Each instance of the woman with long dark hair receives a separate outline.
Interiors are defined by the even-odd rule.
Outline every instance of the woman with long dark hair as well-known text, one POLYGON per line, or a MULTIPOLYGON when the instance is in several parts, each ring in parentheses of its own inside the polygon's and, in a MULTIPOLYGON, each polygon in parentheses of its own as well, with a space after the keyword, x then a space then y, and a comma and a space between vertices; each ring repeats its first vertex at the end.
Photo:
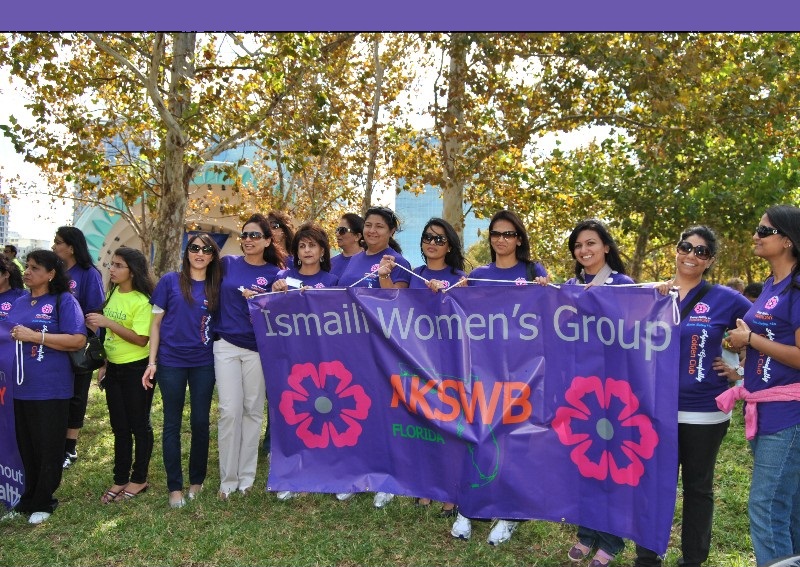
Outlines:
POLYGON ((272 241, 275 246, 283 251, 284 258, 284 265, 278 266, 284 269, 290 268, 293 264, 293 258, 290 253, 294 237, 294 224, 290 216, 285 212, 276 210, 272 210, 267 215, 267 217, 272 234, 272 241))
POLYGON ((274 244, 269 220, 263 215, 256 212, 244 223, 240 237, 244 256, 223 256, 222 261, 223 278, 220 290, 220 308, 213 351, 219 403, 218 440, 220 475, 219 499, 226 500, 237 490, 244 495, 249 493, 255 480, 259 442, 266 398, 264 377, 246 298, 269 291, 285 261, 285 252, 274 244))
MULTIPOLYGON (((536 283, 543 285, 549 281, 545 268, 540 263, 530 260, 530 241, 524 225, 517 214, 508 210, 501 210, 494 214, 489 224, 490 264, 473 269, 469 276, 469 286, 526 285, 536 283)), ((510 540, 520 522, 512 519, 498 519, 492 528, 487 540, 490 545, 498 545, 510 540)), ((472 531, 471 519, 458 512, 450 534, 457 539, 470 539, 472 531)))
POLYGON ((335 230, 337 245, 341 251, 341 253, 331 258, 331 273, 340 276, 353 256, 364 250, 363 235, 364 219, 355 213, 345 213, 340 219, 337 227, 335 230))
POLYGON ((730 342, 734 348, 746 348, 744 375, 745 400, 747 404, 756 404, 757 414, 754 431, 749 427, 748 435, 753 456, 753 468, 749 500, 750 531, 757 563, 760 567, 777 558, 800 554, 800 261, 800 208, 786 205, 768 207, 753 236, 754 254, 770 262, 771 271, 758 298, 730 333, 730 342))
POLYGON ((215 381, 213 349, 214 315, 217 311, 222 274, 219 247, 208 233, 197 233, 189 236, 184 252, 181 272, 167 273, 160 279, 150 300, 153 315, 150 330, 149 362, 142 378, 144 388, 152 388, 158 383, 162 398, 164 416, 162 434, 163 461, 166 473, 170 507, 179 508, 185 505, 183 493, 184 480, 181 462, 181 430, 187 385, 189 390, 191 434, 188 499, 195 499, 202 488, 207 473, 210 429, 210 411, 215 381))
POLYGON ((420 240, 420 251, 426 263, 414 269, 413 272, 427 281, 417 278, 412 278, 409 287, 413 289, 427 287, 435 292, 463 283, 466 276, 464 269, 464 257, 460 238, 452 225, 443 219, 434 217, 429 220, 423 228, 420 240))
POLYGON ((106 365, 98 370, 98 381, 105 390, 110 422, 114 437, 114 484, 101 496, 101 502, 106 503, 133 498, 146 491, 149 486, 147 480, 154 439, 150 416, 154 390, 142 388, 141 379, 148 364, 151 317, 150 298, 155 288, 147 260, 142 252, 134 248, 120 247, 115 250, 111 260, 109 290, 102 314, 92 313, 85 317, 89 325, 106 329, 104 343, 107 356, 106 365))
POLYGON ((86 341, 84 321, 80 306, 70 292, 69 279, 62 261, 50 250, 36 250, 28 254, 23 279, 29 291, 17 298, 8 314, 8 320, 15 324, 10 334, 17 343, 16 357, 17 376, 14 391, 14 412, 17 444, 24 468, 25 488, 20 500, 6 518, 19 514, 30 514, 29 523, 38 524, 46 520, 54 511, 58 503, 54 495, 62 479, 63 443, 66 433, 69 409, 69 401, 73 394, 73 375, 68 351, 76 351, 83 347, 86 341))
MULTIPOLYGON (((102 275, 93 263, 85 236, 80 229, 70 226, 60 226, 55 233, 52 249, 64 263, 68 271, 70 279, 70 289, 77 299, 84 313, 84 317, 90 313, 101 313, 105 295, 103 287, 102 275)), ((80 430, 83 426, 88 400, 88 394, 92 379, 93 372, 75 372, 74 394, 70 404, 70 413, 65 445, 64 468, 68 468, 78 459, 77 442, 80 430)), ((94 333, 98 328, 88 329, 94 333)))

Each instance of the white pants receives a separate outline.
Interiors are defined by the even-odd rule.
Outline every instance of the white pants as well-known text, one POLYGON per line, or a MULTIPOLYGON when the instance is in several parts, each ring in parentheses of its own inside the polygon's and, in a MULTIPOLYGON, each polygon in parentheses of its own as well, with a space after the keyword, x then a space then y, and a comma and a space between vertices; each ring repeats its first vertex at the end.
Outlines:
POLYGON ((218 439, 220 474, 220 491, 229 492, 250 488, 255 482, 259 445, 266 397, 264 376, 258 352, 238 347, 220 338, 213 344, 219 413, 218 430, 218 439))

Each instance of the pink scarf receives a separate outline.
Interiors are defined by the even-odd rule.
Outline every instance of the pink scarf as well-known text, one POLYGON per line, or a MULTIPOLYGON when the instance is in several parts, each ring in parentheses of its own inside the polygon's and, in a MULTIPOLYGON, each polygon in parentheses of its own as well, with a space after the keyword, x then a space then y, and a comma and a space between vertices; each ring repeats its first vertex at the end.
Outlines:
POLYGON ((727 390, 715 398, 718 408, 722 411, 728 413, 735 407, 736 401, 741 399, 745 401, 745 431, 747 440, 752 440, 757 432, 757 404, 762 402, 783 401, 800 401, 800 382, 787 385, 778 386, 752 393, 740 385, 727 390))

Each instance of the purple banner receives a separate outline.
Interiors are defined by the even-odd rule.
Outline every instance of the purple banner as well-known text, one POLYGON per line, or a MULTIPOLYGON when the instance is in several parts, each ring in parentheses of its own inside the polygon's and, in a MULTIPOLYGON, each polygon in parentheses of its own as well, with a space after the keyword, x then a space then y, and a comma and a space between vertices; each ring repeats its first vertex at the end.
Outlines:
POLYGON ((12 325, 6 321, 0 321, 0 499, 9 509, 17 504, 23 492, 24 487, 23 470, 21 459, 17 447, 14 421, 13 400, 13 389, 15 381, 14 366, 15 356, 14 343, 10 335, 12 325))
POLYGON ((250 301, 250 308, 266 379, 272 437, 272 453, 268 490, 327 492, 378 491, 458 503, 466 517, 540 519, 582 525, 620 535, 661 553, 666 551, 675 504, 677 475, 677 364, 680 338, 671 300, 648 288, 511 286, 459 288, 438 295, 426 290, 322 290, 262 295, 250 301))

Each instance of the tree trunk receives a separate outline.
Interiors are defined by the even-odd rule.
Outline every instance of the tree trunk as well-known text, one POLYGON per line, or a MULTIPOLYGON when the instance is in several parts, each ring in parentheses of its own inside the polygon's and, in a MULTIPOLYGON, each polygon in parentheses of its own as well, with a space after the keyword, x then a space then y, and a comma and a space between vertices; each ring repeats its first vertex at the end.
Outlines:
POLYGON ((378 142, 377 138, 378 122, 382 92, 383 70, 380 59, 380 36, 376 34, 373 44, 375 71, 375 82, 372 123, 370 127, 368 135, 369 151, 369 157, 362 210, 362 215, 365 215, 368 208, 372 205, 373 181, 378 150, 378 142))
POLYGON ((653 224, 653 212, 645 212, 640 226, 638 231, 634 253, 629 268, 629 276, 635 281, 639 282, 640 280, 643 266, 649 241, 649 237, 653 224))
MULTIPOLYGON (((180 263, 181 247, 174 244, 182 241, 188 198, 188 187, 195 169, 185 164, 185 151, 186 139, 182 130, 168 123, 166 132, 163 182, 153 229, 153 239, 155 250, 153 266, 157 278, 168 272, 179 269, 180 263)), ((191 96, 191 81, 194 75, 195 33, 173 33, 173 57, 167 104, 169 112, 175 119, 175 123, 181 124, 191 96)))
POLYGON ((463 109, 467 67, 467 53, 470 41, 466 34, 455 33, 451 35, 449 54, 450 58, 448 77, 447 108, 443 116, 443 125, 441 145, 444 176, 442 218, 450 223, 455 229, 459 236, 463 240, 464 220, 463 206, 464 194, 464 182, 458 167, 462 156, 461 131, 463 123, 463 109))

